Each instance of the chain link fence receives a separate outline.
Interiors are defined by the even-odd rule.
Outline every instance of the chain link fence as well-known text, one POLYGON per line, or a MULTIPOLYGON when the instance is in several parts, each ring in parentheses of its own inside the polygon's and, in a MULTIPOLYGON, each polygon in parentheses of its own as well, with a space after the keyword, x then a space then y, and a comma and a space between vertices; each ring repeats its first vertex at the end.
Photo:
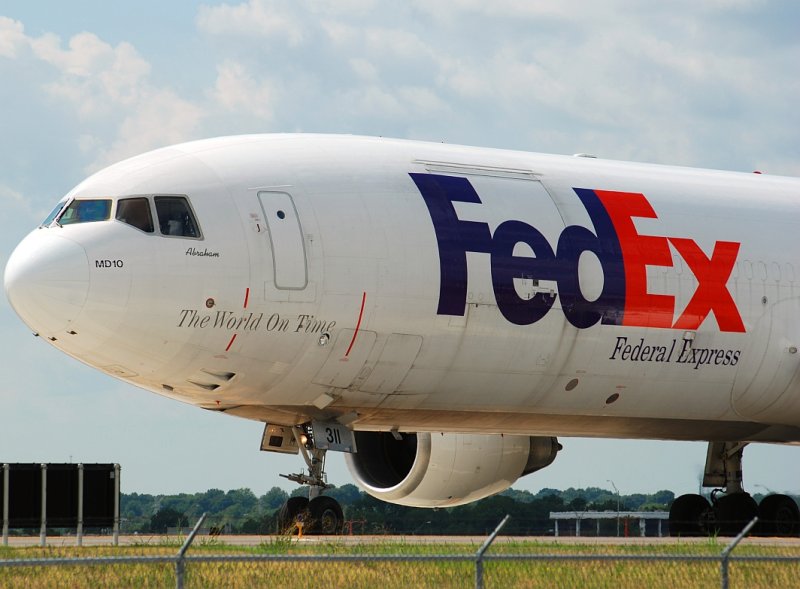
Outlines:
POLYGON ((236 546, 208 537, 188 536, 182 544, 141 544, 84 548, 69 546, 0 548, 0 587, 32 589, 43 587, 229 587, 278 586, 284 588, 317 586, 401 588, 416 587, 538 588, 543 587, 630 588, 720 587, 725 588, 800 587, 800 547, 796 543, 752 544, 736 547, 739 537, 726 546, 714 539, 699 542, 587 544, 502 540, 493 542, 501 526, 480 545, 439 542, 395 541, 363 538, 354 542, 334 537, 309 540, 277 536, 267 537, 257 546, 236 546))

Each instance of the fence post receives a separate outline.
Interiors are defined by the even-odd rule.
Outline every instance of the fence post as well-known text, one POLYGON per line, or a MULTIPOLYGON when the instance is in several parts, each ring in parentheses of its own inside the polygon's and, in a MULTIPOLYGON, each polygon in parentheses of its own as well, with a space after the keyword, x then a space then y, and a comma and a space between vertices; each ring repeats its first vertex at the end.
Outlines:
POLYGON ((81 547, 83 544, 83 523, 84 501, 84 465, 80 462, 78 465, 78 494, 77 517, 77 529, 76 534, 77 546, 81 547))
POLYGON ((729 585, 729 576, 728 572, 729 558, 732 552, 738 544, 750 531, 757 522, 759 517, 754 517, 732 541, 726 546, 721 555, 720 571, 721 575, 721 589, 728 589, 729 585))
POLYGON ((3 488, 2 511, 3 522, 2 523, 2 531, 3 545, 8 546, 9 522, 9 464, 5 463, 2 465, 3 475, 3 488))
POLYGON ((483 556, 493 542, 500 531, 511 517, 507 514, 504 518, 498 525, 489 537, 485 541, 476 553, 475 568, 475 585, 476 589, 484 589, 483 578, 483 556))
POLYGON ((40 519, 40 547, 46 547, 46 524, 47 486, 47 464, 41 463, 41 496, 40 519))
POLYGON ((179 550, 178 554, 176 556, 176 585, 177 589, 183 589, 184 585, 185 563, 184 557, 186 552, 190 546, 199 530, 207 515, 206 511, 199 519, 179 550))
POLYGON ((114 503, 113 526, 113 546, 119 546, 120 521, 120 474, 121 468, 119 464, 114 464, 114 503))

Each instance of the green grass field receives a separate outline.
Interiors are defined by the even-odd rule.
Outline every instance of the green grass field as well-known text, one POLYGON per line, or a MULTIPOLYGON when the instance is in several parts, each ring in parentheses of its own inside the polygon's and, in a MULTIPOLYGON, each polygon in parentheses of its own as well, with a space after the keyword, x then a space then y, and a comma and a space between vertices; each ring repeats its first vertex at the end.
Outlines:
MULTIPOLYGON (((186 587, 248 587, 265 586, 285 588, 304 587, 377 587, 381 589, 427 587, 473 587, 476 566, 471 560, 453 561, 447 557, 473 555, 478 546, 453 544, 375 543, 350 545, 343 543, 303 544, 287 538, 275 538, 254 547, 229 546, 216 541, 199 539, 187 553, 191 557, 215 555, 248 557, 245 561, 196 562, 189 559, 186 564, 186 587), (426 560, 368 560, 369 556, 386 557, 392 555, 422 557, 426 560), (316 560, 265 561, 263 557, 283 557, 292 555, 312 557, 316 560), (346 561, 326 560, 326 556, 354 558, 346 561)), ((651 588, 720 587, 720 560, 624 560, 631 556, 718 557, 725 544, 712 539, 705 543, 676 543, 653 545, 582 545, 535 542, 496 543, 487 554, 491 556, 550 555, 557 558, 530 560, 487 560, 484 564, 485 587, 520 587, 651 588), (616 558, 597 559, 600 554, 616 558)), ((175 564, 159 562, 8 567, 0 565, 0 587, 32 589, 42 587, 175 587, 175 564)), ((735 557, 791 557, 791 561, 733 561, 730 566, 730 588, 800 587, 800 547, 742 546, 735 551, 735 557)), ((0 548, 0 559, 34 559, 175 556, 178 543, 110 547, 0 548)))

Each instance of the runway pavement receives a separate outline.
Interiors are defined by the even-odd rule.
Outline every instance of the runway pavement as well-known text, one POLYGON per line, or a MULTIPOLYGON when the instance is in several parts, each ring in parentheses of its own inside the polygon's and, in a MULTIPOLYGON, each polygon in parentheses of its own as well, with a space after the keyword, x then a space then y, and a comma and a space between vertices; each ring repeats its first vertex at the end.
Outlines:
MULTIPOLYGON (((292 537, 293 541, 302 544, 329 544, 348 545, 371 544, 394 544, 433 545, 442 544, 478 547, 486 540, 486 536, 397 535, 342 535, 338 536, 304 536, 300 538, 292 537)), ((667 547, 671 545, 708 543, 710 538, 634 537, 625 537, 525 536, 499 536, 494 543, 523 543, 573 545, 654 545, 667 547)), ((198 535, 194 545, 207 544, 211 541, 230 546, 256 546, 262 543, 271 543, 285 536, 265 535, 226 535, 214 536, 198 535)), ((185 537, 174 535, 120 535, 118 544, 126 546, 155 546, 169 544, 179 545, 185 537)), ((750 537, 744 539, 740 545, 763 546, 777 546, 789 548, 800 548, 800 538, 772 538, 750 537)), ((40 542, 39 536, 9 536, 9 547, 39 546, 40 542)), ((46 546, 77 546, 76 536, 51 536, 46 539, 46 546)), ((83 536, 83 546, 107 546, 113 543, 112 536, 83 536)), ((724 547, 728 542, 727 538, 717 537, 715 542, 724 547)))

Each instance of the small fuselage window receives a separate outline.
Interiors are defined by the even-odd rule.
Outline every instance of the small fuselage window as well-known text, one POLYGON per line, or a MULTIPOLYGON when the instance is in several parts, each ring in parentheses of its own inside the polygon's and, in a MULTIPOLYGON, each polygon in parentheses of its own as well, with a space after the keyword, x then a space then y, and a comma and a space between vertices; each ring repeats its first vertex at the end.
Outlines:
POLYGON ((154 227, 149 200, 143 197, 129 198, 119 200, 116 212, 116 219, 122 222, 130 225, 147 233, 154 233, 154 227))
POLYGON ((109 219, 111 207, 111 199, 94 199, 80 200, 76 199, 69 204, 58 219, 58 224, 63 225, 90 222, 104 221, 109 219))
POLYGON ((154 198, 160 231, 163 235, 193 238, 199 238, 200 234, 193 214, 185 197, 169 196, 158 196, 154 198))

